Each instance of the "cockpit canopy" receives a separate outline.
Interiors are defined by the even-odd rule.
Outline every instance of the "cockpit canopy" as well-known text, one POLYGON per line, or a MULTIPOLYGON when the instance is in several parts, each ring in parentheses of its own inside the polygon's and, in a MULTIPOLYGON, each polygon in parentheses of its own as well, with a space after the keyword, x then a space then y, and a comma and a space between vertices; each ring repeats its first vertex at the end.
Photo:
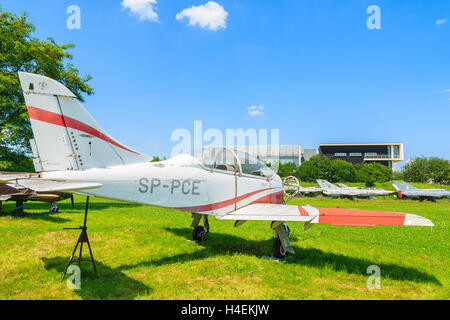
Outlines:
POLYGON ((261 177, 270 179, 276 174, 265 164, 257 158, 241 151, 232 148, 220 147, 209 147, 191 152, 191 153, 178 156, 168 162, 174 162, 173 164, 192 167, 201 167, 207 170, 214 170, 230 172, 246 175, 261 177))

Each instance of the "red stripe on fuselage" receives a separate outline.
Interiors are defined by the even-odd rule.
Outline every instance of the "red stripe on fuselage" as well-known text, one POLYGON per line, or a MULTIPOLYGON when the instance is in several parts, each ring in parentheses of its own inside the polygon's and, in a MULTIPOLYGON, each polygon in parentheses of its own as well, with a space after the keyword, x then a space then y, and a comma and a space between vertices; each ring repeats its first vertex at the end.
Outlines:
MULTIPOLYGON (((256 191, 237 197, 237 199, 234 198, 220 202, 216 203, 199 206, 190 207, 174 208, 174 209, 196 213, 206 212, 221 209, 235 204, 235 202, 239 202, 259 193, 270 190, 275 189, 273 188, 266 188, 268 189, 264 189, 256 191)), ((259 199, 260 200, 264 198, 266 197, 259 199)), ((254 202, 252 203, 256 203, 258 202, 254 202)))
POLYGON ((251 204, 263 203, 276 204, 283 204, 283 195, 284 195, 283 191, 279 191, 281 192, 276 192, 265 196, 252 202, 251 204))
POLYGON ((73 118, 41 109, 29 106, 27 106, 28 111, 30 119, 41 121, 56 125, 70 128, 81 131, 88 134, 96 137, 107 142, 116 146, 122 149, 139 155, 140 154, 123 146, 118 143, 101 132, 92 127, 73 118))

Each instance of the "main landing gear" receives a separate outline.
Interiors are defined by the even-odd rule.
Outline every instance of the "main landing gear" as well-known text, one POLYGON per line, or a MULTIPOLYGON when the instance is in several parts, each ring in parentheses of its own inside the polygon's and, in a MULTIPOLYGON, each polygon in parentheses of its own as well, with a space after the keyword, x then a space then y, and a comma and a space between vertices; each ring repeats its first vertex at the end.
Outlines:
POLYGON ((197 214, 194 213, 192 217, 193 217, 193 220, 191 225, 194 229, 192 235, 194 241, 196 241, 203 242, 207 240, 207 236, 209 232, 209 226, 208 217, 207 215, 203 215, 197 214), (199 226, 200 220, 204 220, 203 221, 204 226, 199 226))
MULTIPOLYGON (((272 248, 272 253, 274 258, 280 259, 284 259, 296 254, 290 242, 289 238, 290 230, 288 226, 285 222, 275 221, 271 225, 274 235, 274 240, 272 248)), ((203 215, 194 213, 192 215, 193 220, 190 227, 194 228, 193 230, 192 237, 194 241, 202 242, 206 241, 210 229, 207 215, 203 215), (203 226, 199 225, 202 219, 203 221, 203 226)), ((246 221, 236 221, 235 228, 240 226, 246 221)))
POLYGON ((274 242, 272 248, 272 253, 275 258, 280 259, 284 259, 291 255, 295 255, 295 252, 289 240, 290 229, 285 222, 272 222, 271 227, 274 233, 274 242))
POLYGON ((59 211, 57 204, 53 203, 52 203, 49 210, 49 213, 52 214, 58 213, 59 211))

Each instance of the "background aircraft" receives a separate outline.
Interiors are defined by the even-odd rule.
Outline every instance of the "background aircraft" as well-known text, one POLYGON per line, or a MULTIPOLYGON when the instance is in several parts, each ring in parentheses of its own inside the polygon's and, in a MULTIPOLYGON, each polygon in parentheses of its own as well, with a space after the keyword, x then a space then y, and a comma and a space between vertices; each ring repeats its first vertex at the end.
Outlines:
POLYGON ((389 191, 381 188, 374 188, 356 187, 350 187, 342 183, 338 183, 338 186, 341 188, 353 189, 358 190, 377 191, 381 194, 378 195, 383 195, 383 196, 392 194, 394 193, 393 191, 389 191))
POLYGON ((384 196, 394 193, 392 192, 381 189, 375 189, 356 187, 348 187, 342 184, 341 183, 342 187, 338 187, 325 180, 318 179, 316 180, 322 189, 322 192, 326 195, 332 197, 347 197, 351 198, 355 197, 364 198, 369 198, 375 196, 384 196))
MULTIPOLYGON (((430 220, 413 214, 332 208, 316 208, 309 206, 290 206, 283 202, 283 185, 280 177, 258 159, 230 148, 208 148, 160 162, 152 163, 150 158, 125 146, 107 134, 81 105, 71 91, 56 81, 39 75, 19 72, 19 76, 35 138, 32 142, 35 166, 40 178, 9 177, 9 181, 14 181, 21 186, 42 192, 74 192, 88 196, 94 196, 180 210, 193 214, 193 240, 205 240, 209 230, 208 216, 212 216, 219 220, 232 220, 236 228, 248 221, 268 221, 274 234, 273 253, 275 257, 282 258, 294 251, 289 240, 289 229, 285 222, 294 221, 305 223, 305 230, 316 224, 328 224, 348 226, 404 225, 411 226, 434 226, 430 220), (198 225, 203 219, 203 226, 198 225)), ((86 224, 81 230, 86 231, 86 224)))
POLYGON ((284 186, 285 194, 289 196, 293 194, 312 195, 320 193, 322 193, 322 189, 318 187, 301 187, 299 182, 297 178, 293 176, 288 176, 290 177, 283 178, 283 182, 284 186))
POLYGON ((393 183, 394 188, 398 191, 399 198, 408 198, 419 199, 420 201, 427 200, 434 201, 437 199, 446 198, 450 198, 450 190, 446 189, 419 189, 403 181, 396 180, 393 183))
POLYGON ((26 188, 14 182, 14 179, 29 179, 33 177, 38 178, 39 176, 35 173, 22 173, 2 172, 0 179, 0 210, 3 210, 3 202, 10 201, 16 202, 16 207, 11 214, 17 216, 23 216, 24 202, 31 201, 47 202, 51 204, 50 206, 49 213, 57 213, 58 209, 56 202, 71 198, 73 208, 74 205, 73 200, 73 195, 69 193, 59 192, 50 192, 44 193, 28 188, 26 188))

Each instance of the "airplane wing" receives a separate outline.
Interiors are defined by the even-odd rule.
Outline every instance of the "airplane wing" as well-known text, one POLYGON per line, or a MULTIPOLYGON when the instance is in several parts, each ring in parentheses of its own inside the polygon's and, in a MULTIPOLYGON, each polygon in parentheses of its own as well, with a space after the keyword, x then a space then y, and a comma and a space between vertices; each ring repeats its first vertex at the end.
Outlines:
POLYGON ((39 176, 38 174, 34 173, 25 173, 5 172, 0 172, 0 183, 9 183, 9 182, 17 179, 21 179, 38 178, 39 176))
POLYGON ((314 224, 329 224, 339 226, 360 226, 373 227, 379 225, 398 225, 421 226, 434 226, 434 224, 429 220, 420 216, 404 213, 362 210, 354 209, 332 208, 317 208, 309 206, 300 206, 269 204, 254 204, 240 209, 221 217, 217 217, 217 219, 224 220, 247 221, 293 221, 306 222, 307 225, 314 224))
POLYGON ((80 182, 61 180, 48 179, 34 178, 31 179, 16 179, 10 182, 9 186, 16 188, 20 188, 20 187, 33 190, 37 192, 56 192, 71 191, 84 190, 98 188, 103 185, 99 183, 87 182, 80 182))
POLYGON ((10 199, 11 198, 13 197, 9 195, 0 195, 0 201, 6 201, 10 199))

